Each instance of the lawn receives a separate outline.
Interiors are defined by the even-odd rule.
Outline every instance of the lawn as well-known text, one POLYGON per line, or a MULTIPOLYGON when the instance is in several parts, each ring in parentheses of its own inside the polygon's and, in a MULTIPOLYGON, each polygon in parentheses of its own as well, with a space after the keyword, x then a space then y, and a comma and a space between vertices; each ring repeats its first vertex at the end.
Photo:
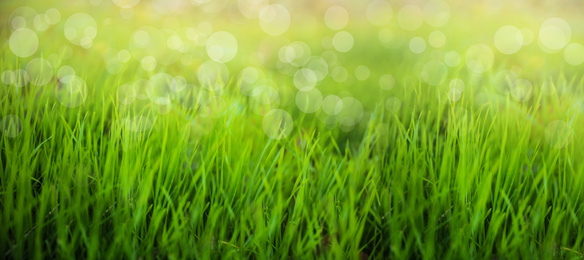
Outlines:
POLYGON ((42 1, 1 1, 0 6, 0 76, 0 259, 215 259, 219 258, 288 259, 580 259, 584 257, 584 163, 578 160, 584 158, 584 19, 579 12, 584 4, 573 1, 405 1, 132 0, 42 1))

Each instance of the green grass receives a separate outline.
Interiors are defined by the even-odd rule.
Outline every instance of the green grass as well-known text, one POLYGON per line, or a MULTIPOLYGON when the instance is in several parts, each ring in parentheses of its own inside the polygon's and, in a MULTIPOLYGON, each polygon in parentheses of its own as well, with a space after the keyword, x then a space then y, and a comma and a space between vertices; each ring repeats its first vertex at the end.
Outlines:
MULTIPOLYGON (((109 74, 100 55, 106 48, 96 42, 94 53, 73 45, 76 55, 68 62, 87 83, 86 99, 81 106, 70 108, 59 103, 60 83, 55 76, 43 87, 4 85, 0 87, 0 118, 15 114, 21 121, 21 128, 5 125, 0 140, 0 258, 93 258, 160 258, 164 259, 247 258, 330 258, 519 259, 582 259, 584 252, 584 163, 578 160, 584 157, 584 79, 575 69, 564 66, 558 55, 540 59, 545 64, 544 71, 529 70, 530 59, 503 59, 498 53, 494 68, 480 76, 470 74, 463 63, 449 70, 448 80, 430 87, 414 69, 429 58, 412 58, 406 45, 396 49, 368 43, 365 39, 377 35, 375 30, 364 31, 352 54, 344 56, 347 69, 372 62, 370 80, 343 85, 327 77, 318 87, 323 93, 357 97, 364 105, 363 119, 350 131, 327 127, 320 112, 306 115, 295 106, 293 78, 266 68, 267 77, 277 82, 281 107, 293 116, 292 134, 279 140, 268 138, 262 126, 263 116, 254 112, 273 109, 241 94, 237 71, 251 65, 242 59, 228 64, 232 76, 221 91, 207 93, 226 101, 223 105, 199 103, 205 85, 188 88, 175 97, 169 113, 146 99, 124 105, 117 92, 118 86, 155 74, 142 71, 139 62, 128 63, 118 75, 109 74), (535 82, 530 100, 518 103, 511 95, 498 93, 497 72, 519 63, 525 68, 522 76, 535 82), (448 81, 456 77, 468 82, 460 100, 453 102, 448 99, 448 81), (390 91, 379 90, 377 79, 388 69, 393 72, 398 84, 390 91), (391 96, 400 98, 402 106, 398 111, 385 109, 385 100, 391 96), (190 122, 203 112, 213 116, 201 126, 190 122), (550 121, 562 120, 567 127, 550 128, 550 121), (394 57, 382 62, 377 60, 375 52, 394 57), (542 83, 548 81, 553 91, 542 92, 542 83)), ((0 55, 1 71, 24 68, 28 59, 16 58, 5 44, 0 55)), ((197 64, 186 66, 168 66, 161 70, 195 81, 197 64)), ((57 53, 66 39, 48 43, 35 57, 57 53)), ((1 37, 7 40, 11 33, 3 23, 1 37)), ((310 43, 316 56, 320 41, 310 43)), ((447 46, 464 54, 466 47, 447 46)), ((326 34, 325 29, 317 27, 315 34, 326 34)), ((244 46, 241 39, 240 54, 247 51, 244 46)), ((257 29, 249 29, 250 35, 259 34, 257 29)))

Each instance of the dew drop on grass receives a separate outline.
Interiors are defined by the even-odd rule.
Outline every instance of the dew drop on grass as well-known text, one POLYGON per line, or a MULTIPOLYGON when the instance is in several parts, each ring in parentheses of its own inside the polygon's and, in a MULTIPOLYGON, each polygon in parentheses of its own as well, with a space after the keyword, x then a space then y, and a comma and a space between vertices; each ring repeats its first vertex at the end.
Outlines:
POLYGON ((21 120, 18 116, 14 115, 7 115, 0 120, 0 131, 1 129, 3 135, 12 138, 16 137, 21 134, 21 133, 23 129, 23 125, 21 120))
POLYGON ((262 127, 264 132, 268 137, 272 139, 279 140, 287 137, 291 134, 293 127, 293 122, 292 118, 290 114, 284 110, 278 109, 273 109, 265 114, 262 123, 262 127))

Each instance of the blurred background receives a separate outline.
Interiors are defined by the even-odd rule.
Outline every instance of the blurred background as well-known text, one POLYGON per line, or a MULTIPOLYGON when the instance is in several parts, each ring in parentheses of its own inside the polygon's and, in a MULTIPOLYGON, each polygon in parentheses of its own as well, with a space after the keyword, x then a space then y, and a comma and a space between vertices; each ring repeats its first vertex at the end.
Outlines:
MULTIPOLYGON (((261 105, 253 111, 262 116, 271 108, 297 109, 299 113, 315 115, 330 128, 338 126, 350 132, 380 104, 390 113, 413 105, 411 89, 436 89, 440 98, 417 99, 415 106, 431 107, 433 103, 456 102, 466 95, 469 102, 480 105, 510 96, 515 102, 528 105, 540 92, 547 96, 573 91, 568 85, 580 72, 584 61, 582 1, 387 1, 383 0, 361 1, 174 0, 91 0, 87 1, 2 1, 1 8, 2 62, 5 69, 1 77, 6 85, 18 85, 33 78, 43 84, 55 78, 62 82, 78 77, 85 80, 89 92, 101 89, 114 91, 121 105, 142 99, 158 105, 176 103, 188 107, 189 102, 180 100, 181 91, 195 88, 212 92, 203 96, 221 95, 230 88, 261 105), (47 66, 51 72, 43 72, 47 66)), ((59 100, 69 107, 79 106, 86 100, 59 100)))

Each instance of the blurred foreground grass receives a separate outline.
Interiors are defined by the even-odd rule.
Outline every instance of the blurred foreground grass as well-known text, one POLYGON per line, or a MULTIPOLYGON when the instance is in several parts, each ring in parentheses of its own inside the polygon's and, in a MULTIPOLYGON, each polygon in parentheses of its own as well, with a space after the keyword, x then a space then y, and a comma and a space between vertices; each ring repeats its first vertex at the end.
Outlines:
POLYGON ((361 258, 540 258, 581 259, 584 255, 584 164, 578 160, 584 156, 584 93, 581 19, 569 11, 578 4, 563 3, 566 10, 547 9, 566 18, 537 19, 542 7, 523 3, 521 16, 490 16, 519 10, 518 4, 503 6, 457 1, 336 3, 288 2, 266 6, 267 1, 93 1, 85 2, 2 2, 1 36, 5 39, 0 57, 3 84, 0 89, 0 170, 0 253, 7 258, 361 258))

